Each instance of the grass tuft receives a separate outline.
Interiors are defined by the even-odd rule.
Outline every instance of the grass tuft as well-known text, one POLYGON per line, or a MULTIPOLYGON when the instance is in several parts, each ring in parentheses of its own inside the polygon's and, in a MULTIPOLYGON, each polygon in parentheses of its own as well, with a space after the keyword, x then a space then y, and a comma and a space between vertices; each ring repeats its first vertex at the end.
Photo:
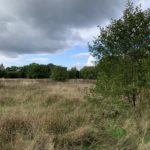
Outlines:
POLYGON ((0 147, 3 149, 7 148, 7 144, 10 148, 11 149, 15 144, 15 143, 17 140, 18 135, 19 135, 25 140, 29 139, 28 140, 33 138, 34 134, 33 135, 32 124, 27 120, 25 120, 21 118, 6 118, 3 120, 1 120, 0 127, 0 147))

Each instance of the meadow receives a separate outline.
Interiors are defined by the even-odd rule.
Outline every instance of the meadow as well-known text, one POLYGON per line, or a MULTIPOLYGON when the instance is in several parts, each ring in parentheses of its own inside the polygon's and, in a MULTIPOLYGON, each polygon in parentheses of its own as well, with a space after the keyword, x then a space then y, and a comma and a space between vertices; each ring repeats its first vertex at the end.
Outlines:
POLYGON ((57 82, 49 80, 36 80, 20 79, 16 80, 2 79, 0 82, 0 150, 137 150, 146 150, 150 149, 150 121, 149 98, 149 93, 143 93, 143 97, 147 99, 142 106, 145 108, 141 110, 142 109, 137 107, 134 111, 126 101, 118 99, 118 100, 109 98, 105 99, 100 96, 95 95, 90 92, 94 85, 94 83, 88 82, 83 80, 79 81, 78 80, 63 82, 57 82))

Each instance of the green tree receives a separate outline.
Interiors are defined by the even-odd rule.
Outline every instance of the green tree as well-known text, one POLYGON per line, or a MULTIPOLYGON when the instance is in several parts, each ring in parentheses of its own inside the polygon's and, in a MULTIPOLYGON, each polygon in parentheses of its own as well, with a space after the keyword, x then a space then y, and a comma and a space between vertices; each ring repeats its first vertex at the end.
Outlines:
POLYGON ((20 67, 12 66, 11 67, 7 67, 5 70, 6 74, 5 72, 5 77, 8 78, 20 78, 21 76, 21 72, 20 74, 21 68, 20 67))
POLYGON ((71 79, 78 79, 79 77, 79 72, 76 67, 74 67, 69 70, 68 71, 68 78, 71 79))
POLYGON ((3 64, 1 64, 0 67, 0 78, 5 77, 6 71, 5 73, 5 68, 3 64))
POLYGON ((87 66, 83 67, 80 71, 80 77, 84 79, 96 79, 96 72, 95 67, 90 67, 87 66))
POLYGON ((94 40, 93 45, 89 45, 89 49, 92 54, 98 59, 97 72, 98 70, 98 77, 99 79, 97 85, 97 90, 104 94, 117 95, 121 95, 125 94, 132 103, 134 107, 135 106, 137 98, 140 93, 142 88, 146 88, 150 86, 150 55, 150 9, 143 11, 140 6, 134 7, 133 3, 129 2, 127 7, 124 12, 122 17, 117 20, 112 20, 111 24, 103 28, 100 27, 100 34, 96 40, 94 40))
POLYGON ((31 64, 27 66, 24 67, 22 71, 26 74, 26 77, 31 78, 38 78, 36 79, 41 78, 49 78, 51 74, 51 71, 48 65, 42 65, 34 63, 32 64, 31 64))
POLYGON ((64 81, 68 78, 67 69, 66 67, 56 66, 54 68, 53 66, 51 78, 54 80, 59 81, 64 81))

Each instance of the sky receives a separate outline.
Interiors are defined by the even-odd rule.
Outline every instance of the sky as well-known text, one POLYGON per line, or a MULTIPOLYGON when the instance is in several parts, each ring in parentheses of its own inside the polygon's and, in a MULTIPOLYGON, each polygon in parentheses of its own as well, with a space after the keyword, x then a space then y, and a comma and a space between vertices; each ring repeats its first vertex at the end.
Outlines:
MULTIPOLYGON (((2 63, 6 66, 21 66, 26 65, 32 63, 47 64, 51 63, 68 67, 68 68, 75 67, 80 68, 84 66, 92 66, 95 59, 89 54, 88 49, 88 42, 92 42, 93 39, 98 36, 99 32, 98 25, 103 26, 109 24, 111 18, 116 19, 121 17, 123 11, 127 3, 127 0, 0 0, 0 64, 2 63)), ((150 0, 133 0, 136 5, 140 3, 142 4, 142 8, 145 9, 150 8, 150 0)))

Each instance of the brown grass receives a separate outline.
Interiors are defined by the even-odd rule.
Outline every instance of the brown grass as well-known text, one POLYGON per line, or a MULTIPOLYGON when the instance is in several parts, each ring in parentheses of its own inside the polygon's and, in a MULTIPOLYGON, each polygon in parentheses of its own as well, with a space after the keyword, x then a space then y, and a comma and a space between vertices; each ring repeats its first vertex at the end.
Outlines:
POLYGON ((150 150, 150 109, 149 101, 150 93, 143 93, 141 102, 134 111, 124 100, 120 99, 107 98, 107 99, 101 97, 101 95, 95 95, 96 97, 88 101, 87 97, 90 87, 93 86, 93 81, 78 81, 74 80, 66 82, 55 82, 48 80, 11 80, 0 80, 0 150, 138 150, 150 150))
POLYGON ((54 146, 58 147, 59 142, 54 143, 57 136, 63 135, 65 139, 67 135, 72 132, 76 132, 80 128, 86 126, 90 123, 90 114, 86 112, 82 107, 86 102, 84 98, 86 91, 92 84, 90 83, 82 83, 68 82, 62 83, 52 82, 48 80, 1 80, 0 83, 0 146, 2 150, 19 150, 23 149, 34 150, 50 150, 55 149, 54 146))

